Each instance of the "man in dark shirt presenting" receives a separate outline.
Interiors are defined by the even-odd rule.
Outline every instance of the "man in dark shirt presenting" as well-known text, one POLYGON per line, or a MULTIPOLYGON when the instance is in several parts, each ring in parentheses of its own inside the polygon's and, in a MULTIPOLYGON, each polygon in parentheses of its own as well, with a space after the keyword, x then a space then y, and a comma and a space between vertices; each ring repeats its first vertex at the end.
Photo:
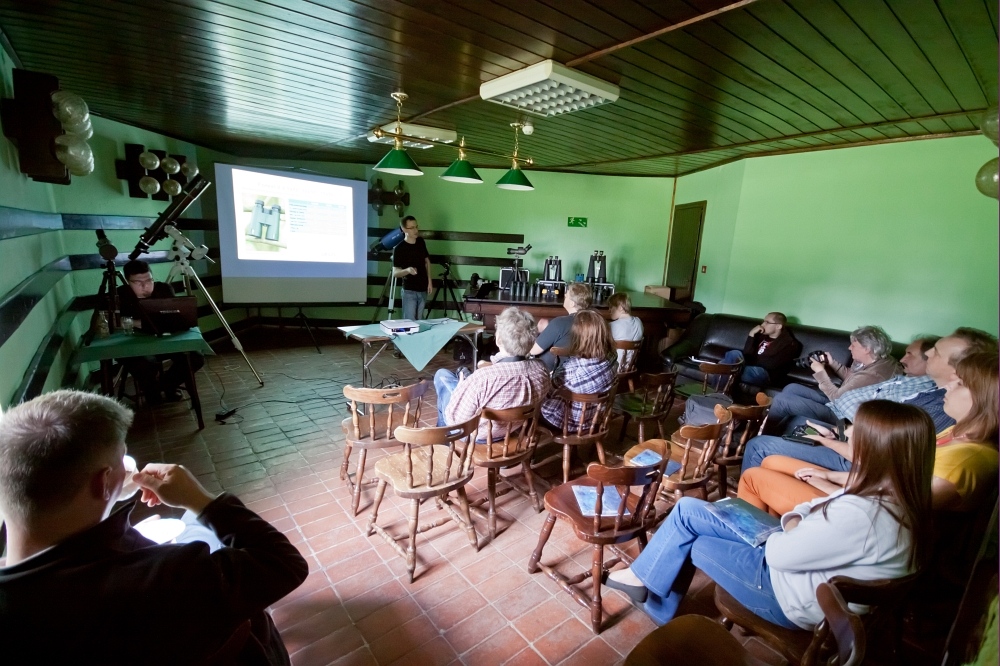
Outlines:
POLYGON ((412 216, 406 216, 401 223, 401 228, 405 235, 404 241, 396 247, 393 256, 393 277, 403 278, 402 309, 404 319, 418 320, 423 317, 427 297, 433 293, 433 284, 430 278, 430 261, 425 242, 419 235, 418 221, 412 216))
MULTIPOLYGON (((190 360, 192 372, 197 372, 204 364, 204 357, 199 351, 146 357, 133 357, 122 361, 140 386, 147 401, 154 404, 160 402, 161 394, 168 402, 181 399, 178 387, 187 380, 186 354, 190 360), (160 373, 165 361, 170 361, 169 367, 160 373)), ((149 298, 175 298, 174 289, 167 283, 154 281, 148 264, 140 260, 131 260, 124 265, 122 271, 128 285, 118 287, 118 297, 121 316, 132 317, 136 328, 142 329, 142 318, 138 300, 149 298)))
POLYGON ((783 313, 771 312, 765 317, 763 322, 750 330, 742 351, 732 349, 723 356, 722 363, 735 363, 741 360, 745 363, 741 377, 741 381, 760 387, 766 387, 786 374, 794 361, 800 354, 802 346, 786 328, 787 319, 783 313))
POLYGON ((309 573, 307 563, 286 537, 231 495, 211 495, 184 466, 152 463, 136 474, 125 471, 125 435, 132 421, 132 412, 108 397, 76 391, 56 391, 10 409, 0 421, 0 509, 8 528, 7 560, 0 562, 0 641, 4 664, 197 664, 216 653, 243 623, 250 622, 251 632, 236 658, 226 664, 289 664, 288 653, 265 609, 299 586, 309 573), (138 487, 149 506, 161 504, 189 510, 226 545, 212 552, 204 541, 158 546, 130 527, 131 504, 112 512, 127 483, 138 487))

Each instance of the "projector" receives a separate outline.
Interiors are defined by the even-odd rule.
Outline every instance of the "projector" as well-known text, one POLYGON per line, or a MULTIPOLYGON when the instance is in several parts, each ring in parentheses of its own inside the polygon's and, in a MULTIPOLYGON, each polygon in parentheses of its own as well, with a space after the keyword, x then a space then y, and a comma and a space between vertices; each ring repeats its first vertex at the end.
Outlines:
POLYGON ((380 322, 380 326, 384 332, 390 335, 406 335, 420 332, 420 327, 418 322, 408 319, 400 319, 398 320, 385 320, 380 322))

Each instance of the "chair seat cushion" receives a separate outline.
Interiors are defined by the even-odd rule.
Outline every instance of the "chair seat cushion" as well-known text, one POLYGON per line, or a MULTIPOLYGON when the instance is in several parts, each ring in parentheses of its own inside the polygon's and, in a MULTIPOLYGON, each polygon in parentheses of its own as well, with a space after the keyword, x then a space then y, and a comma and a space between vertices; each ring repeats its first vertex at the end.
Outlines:
POLYGON ((649 399, 643 400, 642 395, 635 393, 631 393, 617 396, 615 400, 615 411, 626 412, 631 416, 636 418, 640 418, 652 415, 653 401, 649 399))
POLYGON ((378 461, 375 466, 375 471, 378 476, 392 485, 397 492, 410 490, 427 491, 443 491, 462 485, 472 478, 474 468, 470 467, 468 473, 462 474, 459 467, 460 459, 457 453, 452 455, 450 469, 448 463, 448 457, 451 452, 448 446, 435 445, 421 447, 412 451, 413 476, 413 487, 407 481, 407 455, 405 451, 387 456, 378 461), (433 474, 429 484, 427 478, 433 461, 433 474))

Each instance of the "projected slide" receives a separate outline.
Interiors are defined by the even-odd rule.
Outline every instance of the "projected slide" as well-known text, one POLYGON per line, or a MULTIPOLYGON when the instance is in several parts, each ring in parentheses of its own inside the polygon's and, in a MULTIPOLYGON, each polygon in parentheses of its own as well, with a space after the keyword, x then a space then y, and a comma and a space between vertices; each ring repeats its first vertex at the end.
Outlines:
POLYGON ((340 263, 354 263, 354 225, 353 192, 351 187, 233 168, 232 174, 237 256, 238 260, 340 263))

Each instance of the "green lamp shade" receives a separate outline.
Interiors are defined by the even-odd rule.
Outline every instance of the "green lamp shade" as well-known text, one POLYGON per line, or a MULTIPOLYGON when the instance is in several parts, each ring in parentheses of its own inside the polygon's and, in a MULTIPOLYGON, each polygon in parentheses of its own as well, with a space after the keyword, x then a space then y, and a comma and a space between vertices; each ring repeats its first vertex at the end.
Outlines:
POLYGON ((510 169, 496 184, 498 188, 510 190, 525 191, 532 191, 534 188, 521 169, 515 167, 510 169))
POLYGON ((459 159, 453 162, 445 172, 439 177, 447 181, 462 183, 480 184, 484 181, 482 179, 468 160, 459 159))
POLYGON ((403 149, 393 148, 374 168, 375 171, 404 176, 419 176, 424 174, 416 164, 403 149))

